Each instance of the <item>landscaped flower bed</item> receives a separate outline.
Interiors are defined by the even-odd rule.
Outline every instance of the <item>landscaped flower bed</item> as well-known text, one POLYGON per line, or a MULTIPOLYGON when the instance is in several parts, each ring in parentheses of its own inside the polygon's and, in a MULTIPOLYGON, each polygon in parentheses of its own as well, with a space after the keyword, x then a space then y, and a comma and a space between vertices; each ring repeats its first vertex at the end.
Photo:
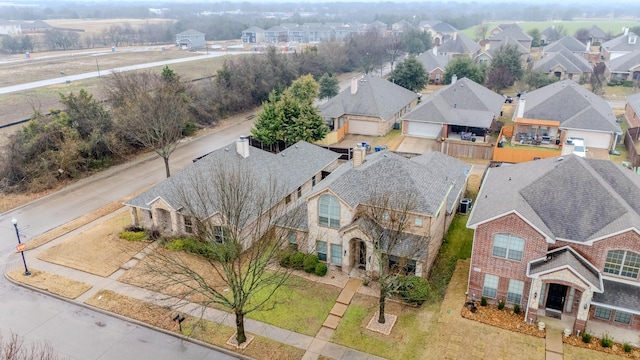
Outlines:
POLYGON ((633 359, 640 359, 640 349, 634 347, 633 346, 629 352, 625 352, 624 345, 619 343, 613 342, 611 347, 602 347, 602 338, 592 337, 588 343, 584 342, 581 336, 579 337, 572 335, 568 337, 563 337, 563 342, 567 344, 575 346, 603 352, 633 359))
POLYGON ((461 313, 462 317, 477 321, 504 329, 525 334, 543 338, 545 335, 545 330, 538 330, 537 326, 529 324, 524 321, 524 313, 516 314, 509 308, 505 308, 501 310, 492 305, 482 306, 478 305, 475 313, 471 312, 467 307, 463 307, 461 313))

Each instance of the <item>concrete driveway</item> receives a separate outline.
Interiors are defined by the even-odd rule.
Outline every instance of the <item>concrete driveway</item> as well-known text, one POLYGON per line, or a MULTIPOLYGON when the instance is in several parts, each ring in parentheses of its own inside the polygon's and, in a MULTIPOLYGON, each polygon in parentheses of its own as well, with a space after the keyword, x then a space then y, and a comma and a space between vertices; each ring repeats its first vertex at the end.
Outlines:
POLYGON ((439 151, 441 145, 434 139, 406 136, 396 151, 400 152, 411 153, 424 154, 429 153, 435 151, 439 151))

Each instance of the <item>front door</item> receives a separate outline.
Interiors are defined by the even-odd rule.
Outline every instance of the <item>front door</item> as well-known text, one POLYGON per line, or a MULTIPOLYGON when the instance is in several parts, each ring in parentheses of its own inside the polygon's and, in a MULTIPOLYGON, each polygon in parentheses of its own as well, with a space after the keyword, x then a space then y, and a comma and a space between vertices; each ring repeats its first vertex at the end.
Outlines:
POLYGON ((549 287, 546 304, 546 308, 551 309, 557 310, 562 312, 568 286, 557 284, 550 284, 549 287))
POLYGON ((359 241, 358 246, 358 267, 361 269, 366 269, 366 245, 364 241, 359 241))

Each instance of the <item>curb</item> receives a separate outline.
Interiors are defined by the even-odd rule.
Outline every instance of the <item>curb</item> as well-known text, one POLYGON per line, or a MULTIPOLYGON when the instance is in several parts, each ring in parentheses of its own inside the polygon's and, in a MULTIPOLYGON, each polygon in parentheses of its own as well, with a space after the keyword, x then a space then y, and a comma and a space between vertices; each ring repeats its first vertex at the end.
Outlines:
POLYGON ((143 327, 172 336, 181 340, 185 341, 217 351, 241 360, 255 360, 252 358, 221 347, 182 335, 182 336, 168 330, 161 328, 133 319, 121 315, 116 313, 109 312, 105 310, 91 306, 85 303, 66 298, 26 284, 17 281, 7 276, 6 272, 3 271, 4 278, 15 285, 30 289, 30 290, 44 294, 65 302, 71 303, 89 310, 94 311, 143 327))

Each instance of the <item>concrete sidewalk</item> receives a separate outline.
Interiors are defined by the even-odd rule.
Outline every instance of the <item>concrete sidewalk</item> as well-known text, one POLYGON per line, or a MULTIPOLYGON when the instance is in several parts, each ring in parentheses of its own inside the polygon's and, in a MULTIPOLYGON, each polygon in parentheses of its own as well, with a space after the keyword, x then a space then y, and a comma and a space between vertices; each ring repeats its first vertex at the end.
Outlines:
MULTIPOLYGON (((199 305, 173 298, 169 298, 165 295, 120 282, 118 278, 145 256, 148 252, 156 247, 156 243, 151 244, 121 266, 119 270, 107 277, 104 277, 37 259, 39 253, 56 245, 94 225, 124 210, 120 210, 92 222, 37 248, 25 252, 28 266, 41 271, 54 274, 91 285, 91 289, 75 299, 63 299, 67 301, 89 306, 84 302, 101 290, 108 290, 140 300, 162 306, 167 306, 190 315, 227 326, 235 327, 235 319, 232 314, 215 309, 209 308, 205 310, 199 305)), ((362 283, 360 279, 352 278, 343 283, 344 287, 334 308, 339 307, 341 316, 333 320, 330 328, 323 326, 315 337, 298 333, 245 317, 245 328, 247 332, 265 337, 306 351, 304 359, 316 359, 320 356, 338 360, 347 359, 381 360, 382 358, 343 346, 328 342, 352 298, 362 283)), ((11 256, 4 269, 5 273, 14 270, 22 268, 22 261, 18 252, 11 256)), ((179 338, 184 338, 176 334, 170 333, 179 338)), ((329 317, 336 316, 330 313, 329 317)))

